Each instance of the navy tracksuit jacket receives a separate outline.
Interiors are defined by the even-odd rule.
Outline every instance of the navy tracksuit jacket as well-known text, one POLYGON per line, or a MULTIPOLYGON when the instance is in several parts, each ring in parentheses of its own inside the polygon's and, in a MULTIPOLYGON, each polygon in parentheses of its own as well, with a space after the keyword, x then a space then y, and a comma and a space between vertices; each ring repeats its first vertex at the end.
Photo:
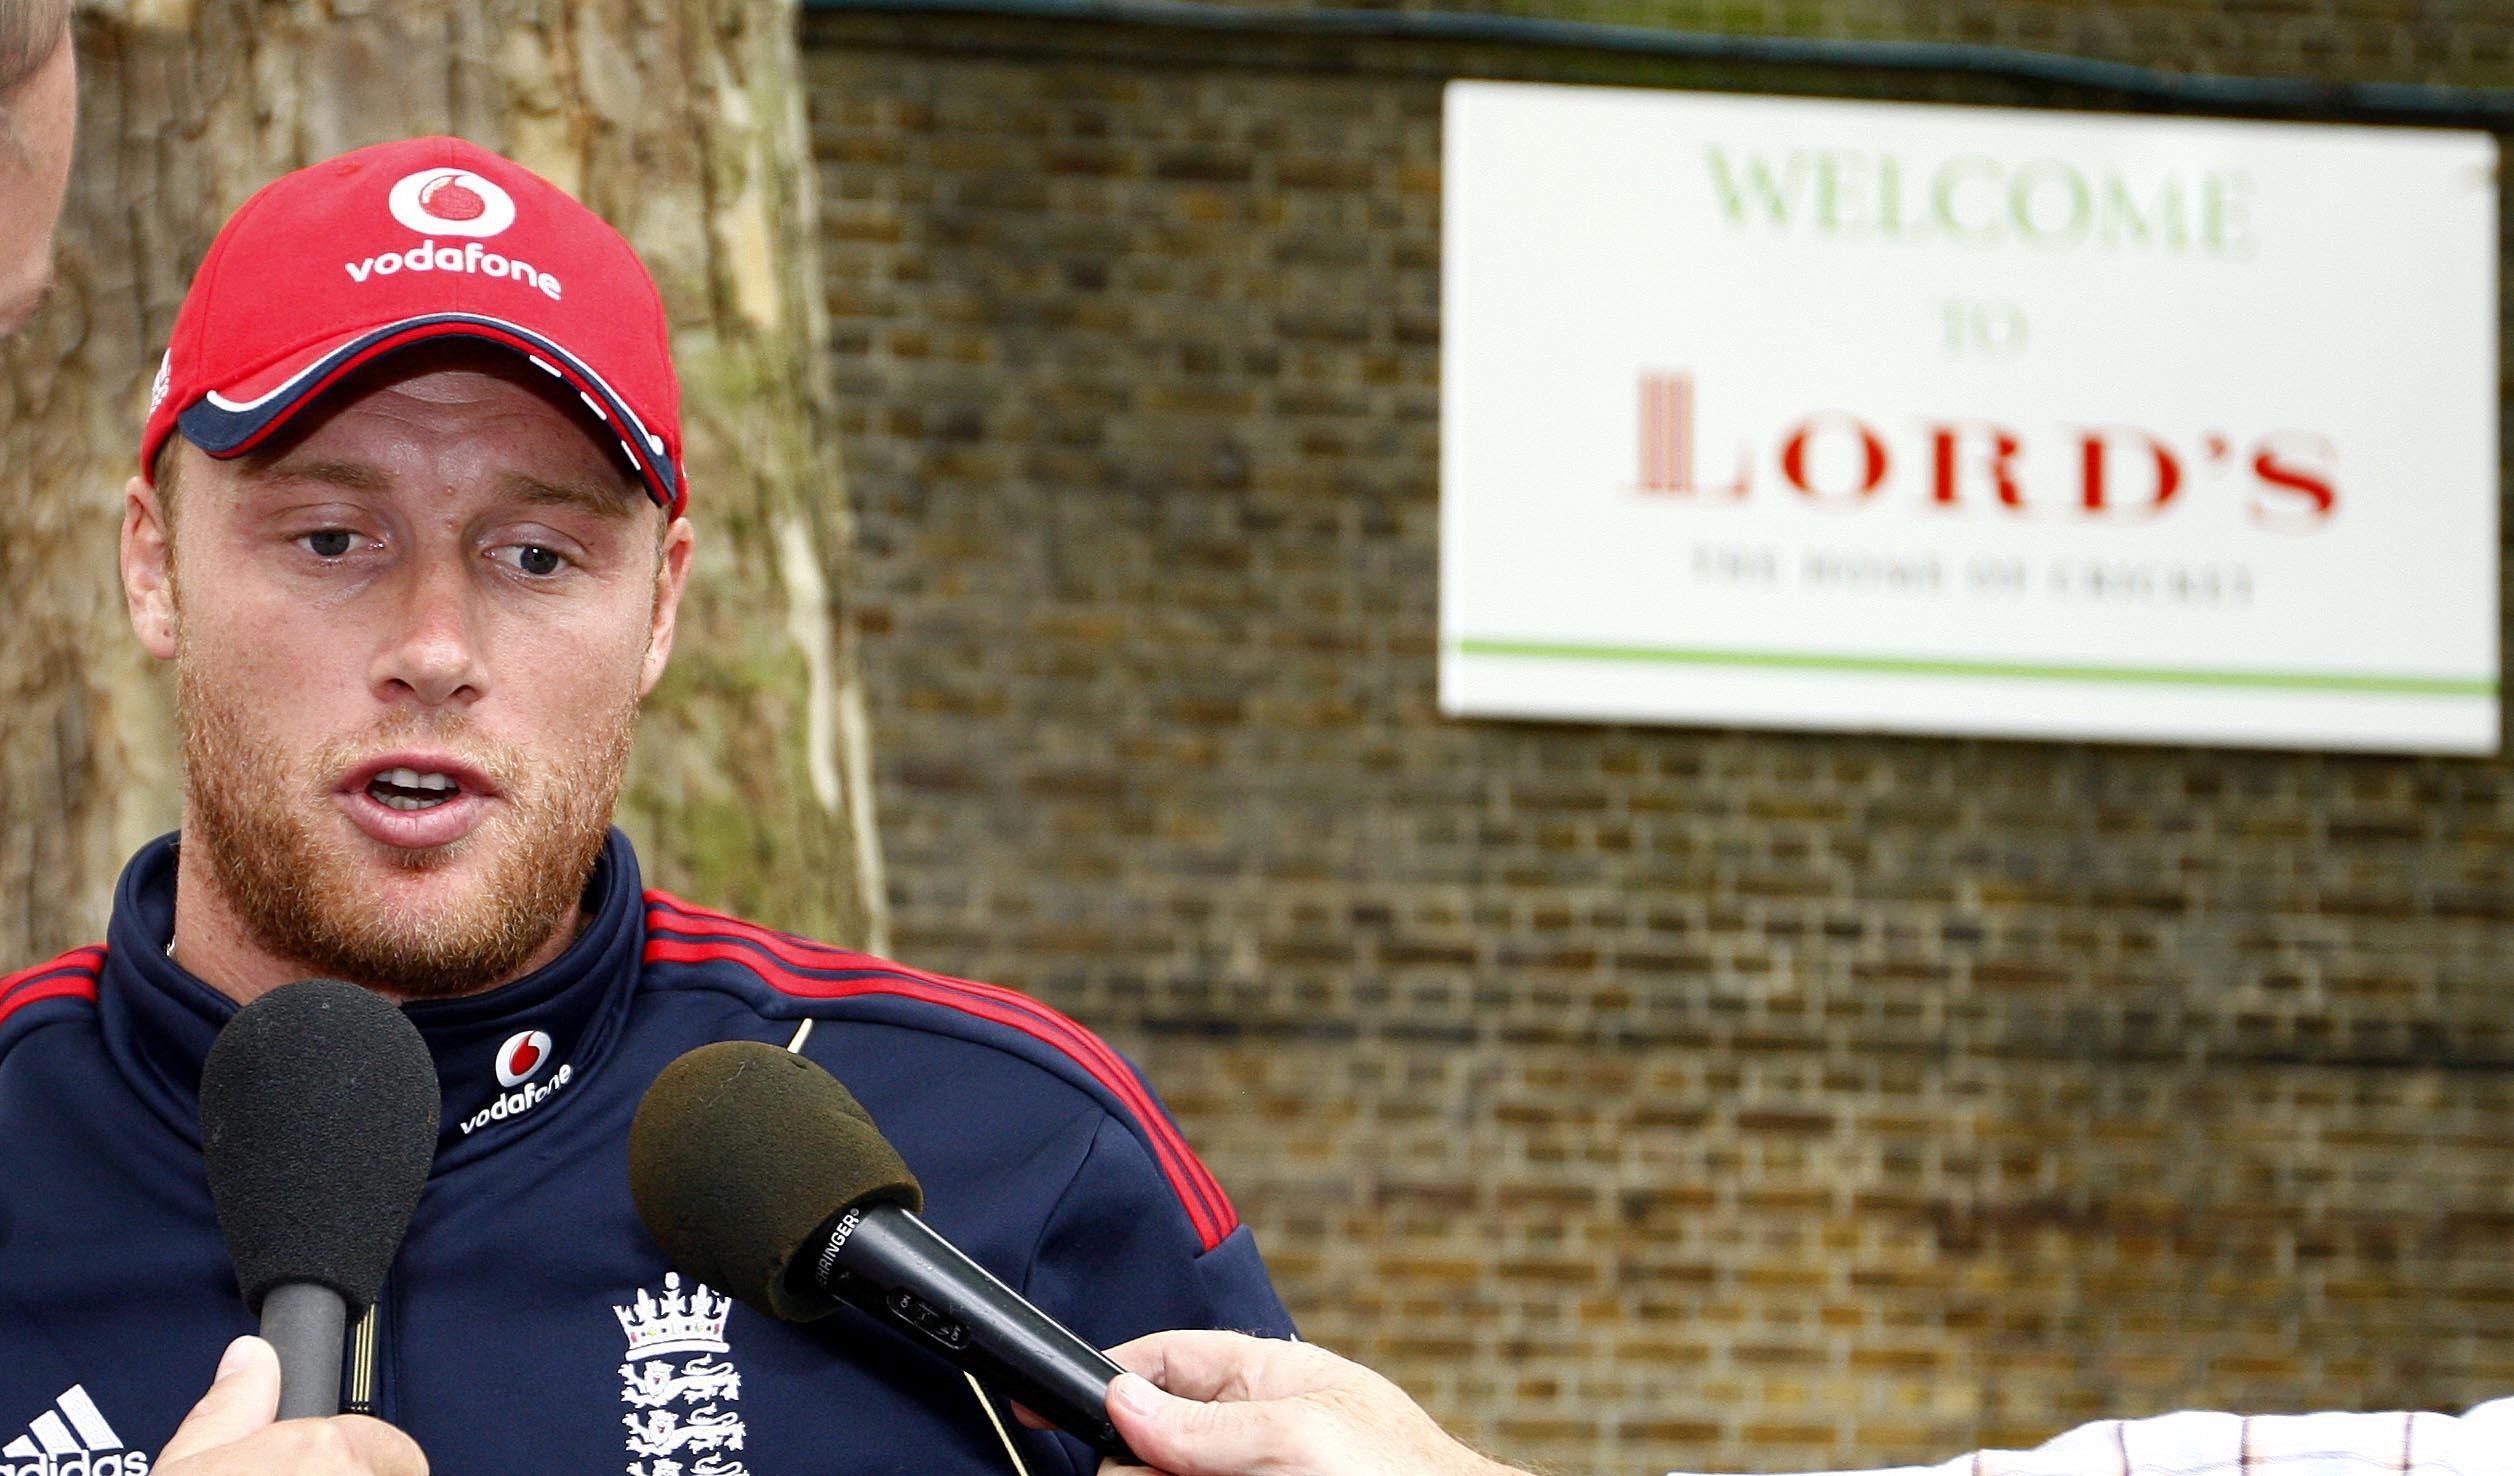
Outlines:
MULTIPOLYGON (((849 1086, 920 1178, 935 1229, 1097 1347, 1168 1327, 1223 1327, 1287 1336, 1291 1327, 1247 1230, 1133 1068, 1077 1024, 1016 992, 941 978, 762 929, 642 888, 632 847, 614 831, 587 895, 590 926, 549 968, 486 995, 405 1007, 433 1051, 445 1107, 435 1167, 346 1383, 421 1445, 439 1476, 805 1476, 809 1473, 1011 1471, 1001 1438, 966 1380, 948 1365, 851 1309, 816 1324, 785 1326, 678 1278, 637 1222, 625 1181, 626 1132, 644 1088, 681 1052, 718 1039, 792 1042, 849 1086)), ((234 1005, 169 959, 176 853, 170 837, 141 850, 122 876, 108 939, 0 983, 0 1476, 139 1476, 205 1387, 225 1342, 255 1326, 240 1300, 206 1187, 196 1114, 199 1065, 234 1005)), ((1031 1472, 1089 1472, 1097 1462, 1079 1443, 1026 1430, 1003 1416, 1031 1472)))

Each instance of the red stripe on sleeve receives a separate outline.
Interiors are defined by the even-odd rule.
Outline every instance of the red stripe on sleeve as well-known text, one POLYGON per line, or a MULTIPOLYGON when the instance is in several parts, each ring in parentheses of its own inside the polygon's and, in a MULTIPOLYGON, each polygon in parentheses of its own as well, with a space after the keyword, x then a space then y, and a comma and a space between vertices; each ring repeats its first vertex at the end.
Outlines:
MULTIPOLYGON (((833 982, 789 977, 769 981, 786 992, 808 997, 884 992, 928 1000, 1009 1025, 1061 1050, 1122 1099, 1145 1127, 1164 1172, 1176 1189, 1209 1250, 1238 1223, 1225 1195, 1133 1073, 1113 1051, 1077 1023, 1018 991, 935 975, 770 930, 673 900, 681 916, 732 938, 746 941, 792 966, 873 970, 886 977, 833 988, 833 982)), ((734 961, 758 964, 757 954, 735 954, 734 961)))
MULTIPOLYGON (((784 993, 807 998, 838 998, 877 994, 920 999, 1019 1030, 1061 1050, 1119 1096, 1148 1130, 1160 1166, 1188 1213, 1206 1250, 1220 1243, 1235 1221, 1223 1220, 1197 1190, 1210 1180, 1166 1120, 1120 1063, 1115 1082, 1077 1047, 1082 1043, 1059 1038, 1042 1027, 1035 1001, 1018 1008, 989 999, 975 989, 942 990, 903 974, 884 973, 848 980, 810 979, 784 972, 775 957, 762 958, 762 950, 777 951, 768 939, 748 939, 758 947, 743 947, 738 936, 723 936, 711 941, 650 937, 647 958, 667 962, 731 962, 743 966, 784 993)), ((847 967, 872 967, 870 960, 859 957, 826 960, 847 967)), ((788 961, 807 967, 825 965, 780 954, 788 961)))
POLYGON ((1205 1250, 1219 1245, 1237 1226, 1238 1218, 1225 1193, 1130 1067, 1113 1050, 1077 1022, 1019 991, 925 972, 765 928, 649 890, 648 960, 670 962, 724 961, 744 965, 783 993, 805 998, 839 998, 881 993, 923 1000, 1016 1029, 1064 1053, 1121 1100, 1144 1128, 1157 1162, 1189 1215, 1205 1250), (869 976, 844 980, 810 979, 777 966, 864 971, 869 976), (658 937, 655 931, 666 928, 699 933, 697 940, 658 937))
POLYGON ((83 970, 92 976, 100 970, 107 952, 104 944, 92 944, 73 949, 50 960, 0 978, 0 996, 4 996, 20 984, 36 977, 72 969, 83 970))
POLYGON ((0 978, 0 1025, 26 1005, 47 999, 73 996, 93 1000, 97 994, 97 979, 107 952, 100 943, 73 950, 43 964, 0 978))

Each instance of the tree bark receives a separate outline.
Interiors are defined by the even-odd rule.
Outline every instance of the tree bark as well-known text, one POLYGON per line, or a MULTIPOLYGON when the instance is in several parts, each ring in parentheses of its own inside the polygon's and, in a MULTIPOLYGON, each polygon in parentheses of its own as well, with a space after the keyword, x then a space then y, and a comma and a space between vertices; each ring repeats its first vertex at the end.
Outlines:
POLYGON ((181 784, 168 685, 129 636, 114 568, 121 485, 132 470, 147 389, 191 271, 230 210, 278 173, 371 142, 438 131, 462 134, 551 178, 622 229, 656 273, 675 329, 697 555, 670 675, 649 703, 620 820, 638 840, 651 882, 786 928, 878 949, 883 919, 863 706, 841 603, 850 531, 835 451, 793 0, 294 0, 88 0, 79 9, 82 127, 54 302, 0 360, 0 616, 0 961, 28 961, 100 935, 120 861, 140 842, 178 822, 181 784))

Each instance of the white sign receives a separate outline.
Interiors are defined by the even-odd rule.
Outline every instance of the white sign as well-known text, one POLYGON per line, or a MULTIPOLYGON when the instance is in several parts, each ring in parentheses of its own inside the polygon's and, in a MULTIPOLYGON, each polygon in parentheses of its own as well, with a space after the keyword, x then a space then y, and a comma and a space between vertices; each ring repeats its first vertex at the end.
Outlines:
POLYGON ((2484 133, 2151 118, 1465 82, 1449 87, 1446 119, 1440 702, 1460 714, 2477 753, 2498 747, 2496 144, 2484 133))

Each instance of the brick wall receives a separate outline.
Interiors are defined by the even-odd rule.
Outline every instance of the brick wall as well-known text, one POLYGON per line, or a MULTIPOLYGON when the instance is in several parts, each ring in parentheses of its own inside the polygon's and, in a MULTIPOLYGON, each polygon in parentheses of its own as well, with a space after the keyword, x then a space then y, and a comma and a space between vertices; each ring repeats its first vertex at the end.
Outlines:
MULTIPOLYGON (((1744 72, 1562 52, 821 14, 805 26, 849 479, 862 522, 852 605, 872 693, 896 951, 917 963, 1025 987, 1094 1024, 1143 1062, 1254 1224, 1306 1333, 1395 1375, 1458 1430, 1517 1460, 1597 1472, 1886 1463, 2039 1440, 2080 1418, 2178 1407, 2458 1406, 2514 1390, 2514 772, 2506 763, 1447 721, 1434 710, 1440 81, 1456 73, 2028 102, 2019 84, 1804 70, 1744 72)), ((2199 71, 2508 84, 2514 20, 2502 6, 1770 2, 1557 7, 1586 19, 2018 44, 2199 71)))

